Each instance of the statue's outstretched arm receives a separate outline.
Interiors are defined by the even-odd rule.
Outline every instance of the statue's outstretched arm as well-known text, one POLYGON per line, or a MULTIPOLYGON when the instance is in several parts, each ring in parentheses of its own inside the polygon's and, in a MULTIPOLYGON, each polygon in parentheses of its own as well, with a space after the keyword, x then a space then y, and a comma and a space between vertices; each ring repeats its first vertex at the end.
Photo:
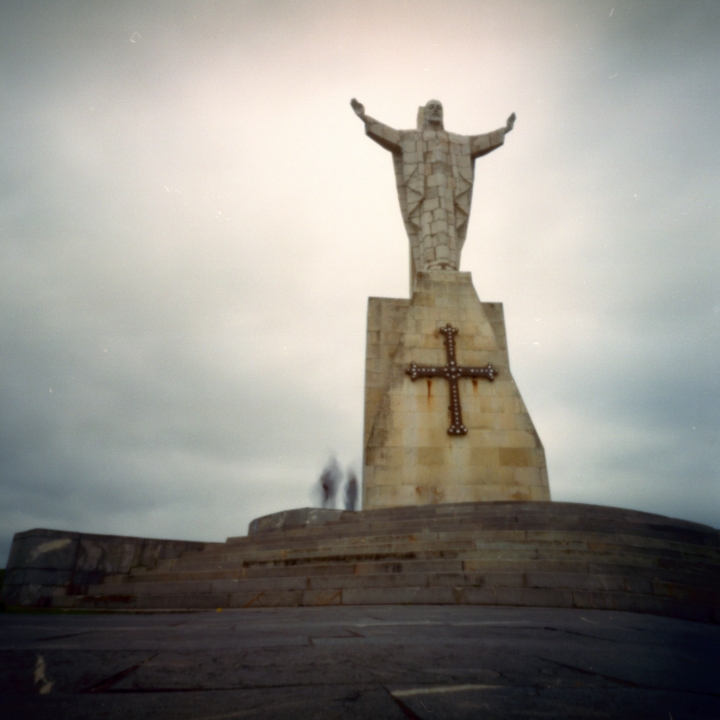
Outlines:
POLYGON ((351 104, 355 113, 364 122, 367 135, 376 142, 389 151, 395 153, 401 152, 400 141, 400 133, 396 130, 366 115, 364 106, 353 97, 351 104))
POLYGON ((475 158, 489 153, 501 146, 503 144, 505 135, 512 131, 516 118, 515 113, 512 113, 507 120, 506 126, 486 134, 470 136, 471 157, 475 158))

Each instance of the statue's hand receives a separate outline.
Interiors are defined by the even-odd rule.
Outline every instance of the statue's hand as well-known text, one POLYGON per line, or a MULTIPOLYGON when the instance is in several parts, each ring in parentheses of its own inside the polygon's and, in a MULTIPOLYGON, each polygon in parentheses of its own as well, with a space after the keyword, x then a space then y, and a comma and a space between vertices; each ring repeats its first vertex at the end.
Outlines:
POLYGON ((508 117, 507 122, 505 129, 505 133, 507 134, 509 132, 513 129, 516 118, 516 116, 514 112, 508 117))
POLYGON ((365 110, 364 105, 359 102, 354 98, 351 101, 351 105, 354 111, 361 119, 365 120, 365 110))

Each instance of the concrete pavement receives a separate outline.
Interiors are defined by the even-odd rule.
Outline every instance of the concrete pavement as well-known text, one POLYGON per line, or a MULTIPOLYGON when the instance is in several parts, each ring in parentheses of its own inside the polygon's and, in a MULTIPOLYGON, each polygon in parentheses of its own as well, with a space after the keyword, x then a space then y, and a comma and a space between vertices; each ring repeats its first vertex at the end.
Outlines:
POLYGON ((408 606, 336 607, 227 610, 216 612, 128 614, 0 614, 0 716, 10 718, 98 718, 197 720, 293 718, 421 718, 425 719, 562 717, 583 718, 720 718, 720 626, 634 613, 587 610, 461 606, 408 606))

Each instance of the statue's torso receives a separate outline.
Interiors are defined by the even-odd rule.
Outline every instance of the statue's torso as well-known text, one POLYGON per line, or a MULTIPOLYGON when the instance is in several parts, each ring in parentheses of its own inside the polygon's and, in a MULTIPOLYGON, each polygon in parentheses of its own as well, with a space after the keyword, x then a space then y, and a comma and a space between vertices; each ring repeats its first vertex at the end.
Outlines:
POLYGON ((443 131, 421 130, 400 131, 401 154, 396 157, 395 167, 403 215, 413 248, 414 263, 417 270, 442 269, 459 269, 460 252, 465 239, 470 208, 473 174, 473 162, 471 158, 469 137, 443 131))

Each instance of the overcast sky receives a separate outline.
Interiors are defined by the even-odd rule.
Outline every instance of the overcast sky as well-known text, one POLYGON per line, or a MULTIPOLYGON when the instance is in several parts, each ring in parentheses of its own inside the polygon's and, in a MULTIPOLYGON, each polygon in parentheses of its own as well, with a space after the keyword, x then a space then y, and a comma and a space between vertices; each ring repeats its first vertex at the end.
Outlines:
POLYGON ((348 100, 356 96, 373 116, 396 128, 414 128, 418 105, 436 97, 444 101, 446 129, 465 134, 493 131, 514 111, 519 120, 503 148, 478 161, 469 233, 462 260, 482 300, 504 302, 513 373, 546 448, 553 499, 631 507, 720 526, 720 291, 718 171, 720 164, 720 4, 712 0, 452 2, 295 1, 98 2, 0 0, 0 554, 3 563, 13 533, 36 527, 213 541, 245 533, 252 517, 311 503, 310 489, 332 451, 344 467, 361 464, 364 355, 367 296, 408 297, 407 247, 389 154, 366 138, 348 100))

